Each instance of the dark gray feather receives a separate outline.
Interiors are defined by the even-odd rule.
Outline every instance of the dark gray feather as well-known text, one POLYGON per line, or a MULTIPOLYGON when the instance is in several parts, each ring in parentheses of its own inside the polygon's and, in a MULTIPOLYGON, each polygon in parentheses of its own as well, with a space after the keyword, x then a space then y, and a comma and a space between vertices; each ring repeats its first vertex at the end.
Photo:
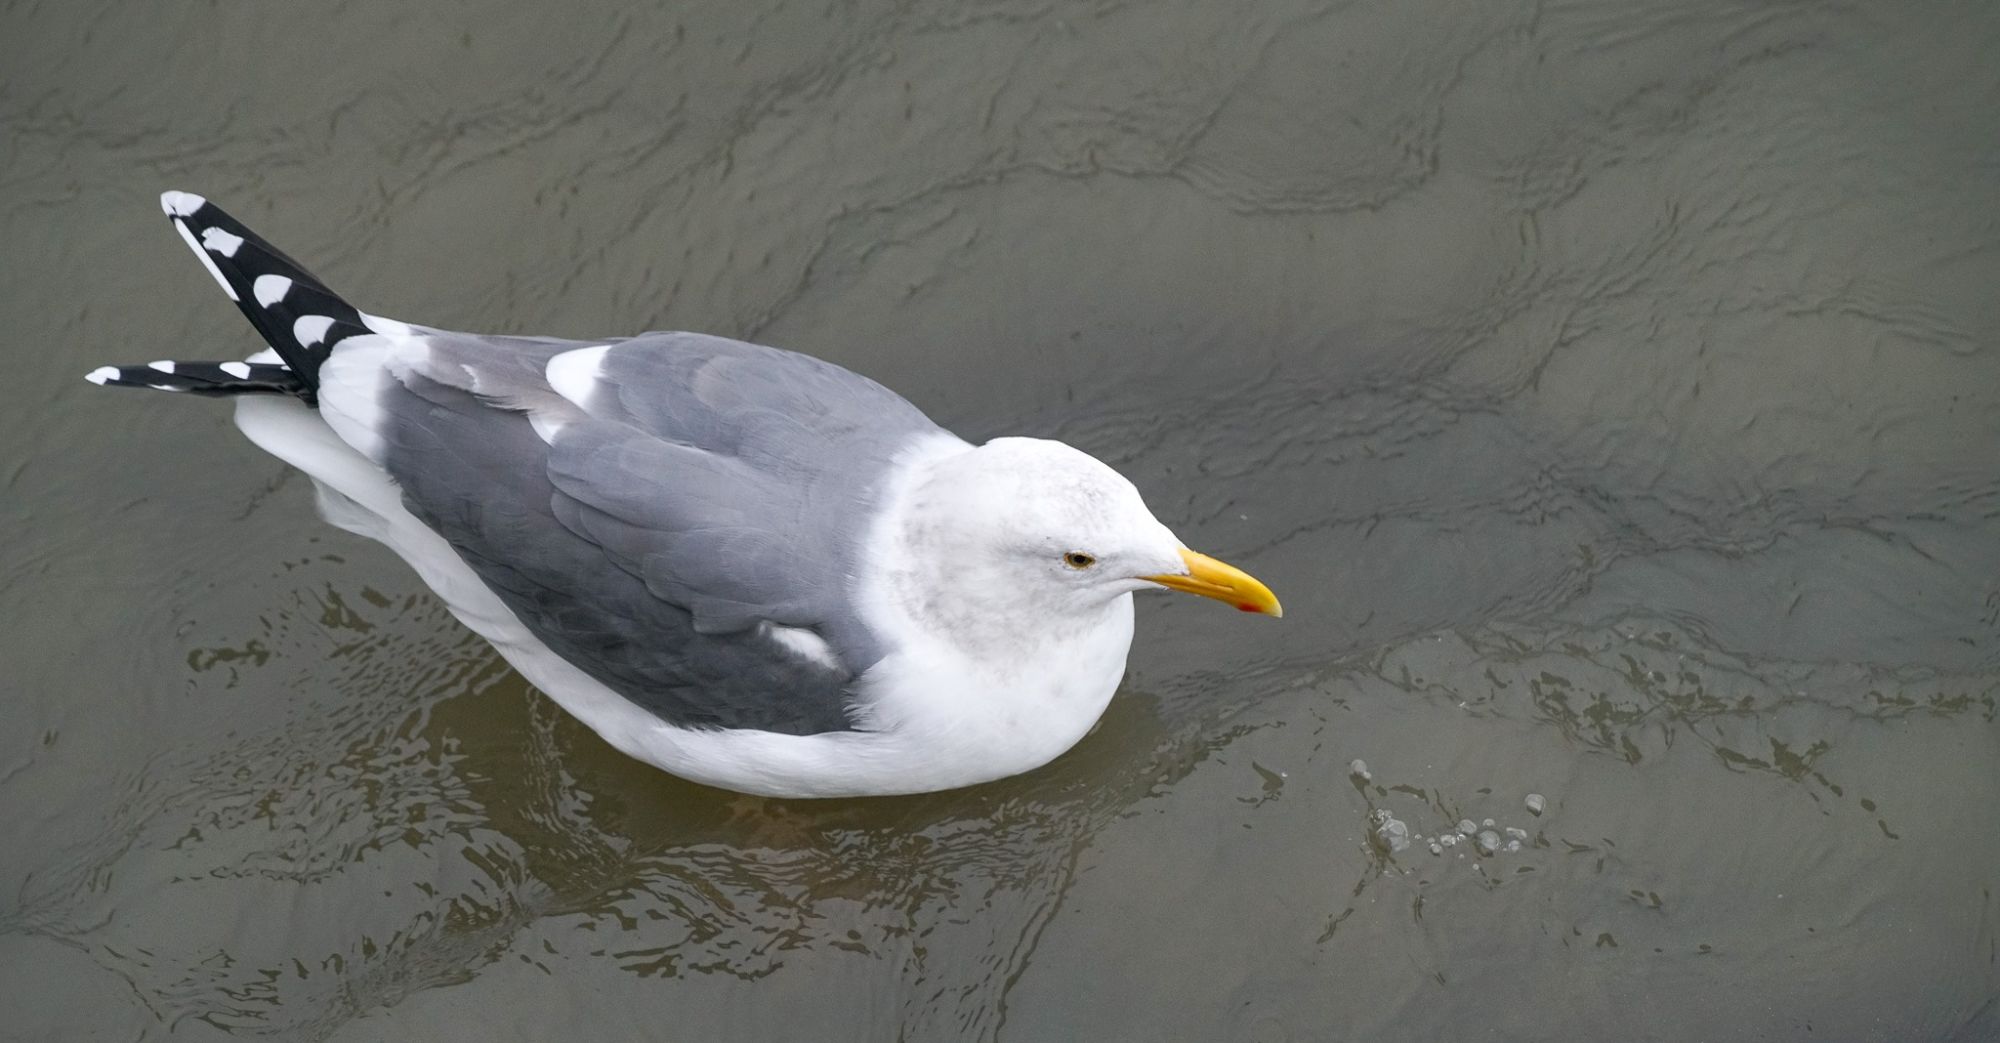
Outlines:
POLYGON ((810 734, 849 728, 848 686, 883 654, 879 641, 851 609, 851 577, 881 481, 894 454, 918 436, 939 430, 913 406, 871 381, 807 356, 718 338, 687 334, 649 334, 614 343, 603 362, 604 383, 578 407, 549 389, 543 374, 549 358, 589 343, 424 332, 433 345, 428 366, 384 383, 384 465, 399 482, 411 512, 439 532, 551 650, 671 724, 810 734), (828 642, 842 666, 830 669, 782 648, 764 629, 765 623, 810 629, 828 642), (551 446, 533 432, 530 411, 565 424, 551 446))

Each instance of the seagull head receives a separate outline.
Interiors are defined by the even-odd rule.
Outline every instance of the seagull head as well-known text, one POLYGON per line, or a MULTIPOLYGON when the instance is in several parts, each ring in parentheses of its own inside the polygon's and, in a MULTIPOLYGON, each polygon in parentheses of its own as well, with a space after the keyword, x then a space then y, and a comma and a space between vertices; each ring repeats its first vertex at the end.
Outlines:
POLYGON ((1012 623, 1019 629, 1040 630, 1031 620, 1057 625, 1098 614, 1125 595, 1141 590, 1165 588, 1214 598, 1246 612, 1281 616, 1281 604, 1268 587, 1239 569, 1189 549, 1151 513, 1132 482, 1088 454, 1055 440, 1003 437, 940 462, 913 492, 904 526, 904 548, 923 575, 912 575, 904 588, 930 604, 909 604, 914 612, 939 620, 962 615, 965 627, 1012 623))

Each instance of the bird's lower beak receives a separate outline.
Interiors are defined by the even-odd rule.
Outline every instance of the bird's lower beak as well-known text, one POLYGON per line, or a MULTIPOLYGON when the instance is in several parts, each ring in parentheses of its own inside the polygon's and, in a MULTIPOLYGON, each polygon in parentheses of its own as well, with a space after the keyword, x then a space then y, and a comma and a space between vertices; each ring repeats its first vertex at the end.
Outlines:
POLYGON ((1171 589, 1200 595, 1233 604, 1238 610, 1282 617, 1282 606, 1271 590, 1258 580, 1233 566, 1182 547, 1180 553, 1187 570, 1185 575, 1166 574, 1146 576, 1140 578, 1171 589))

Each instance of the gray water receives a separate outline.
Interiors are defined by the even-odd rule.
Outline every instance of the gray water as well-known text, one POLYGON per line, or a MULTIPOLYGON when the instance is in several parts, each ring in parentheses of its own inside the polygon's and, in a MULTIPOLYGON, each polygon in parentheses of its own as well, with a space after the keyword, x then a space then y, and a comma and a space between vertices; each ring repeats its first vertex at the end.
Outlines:
POLYGON ((0 1034, 15 1038, 405 1040, 1980 1040, 2000 1038, 2000 907, 2000 10, 1987 3, 1594 2, 792 4, 121 4, 9 3, 0 40, 4 541, 0 551, 0 1034), (155 209, 162 188, 197 190, 238 213, 369 311, 447 327, 585 336, 686 327, 814 352, 885 381, 960 433, 1059 436, 1120 466, 1182 537, 1269 580, 1288 606, 1278 623, 1167 595, 1143 598, 1127 686, 1092 737, 1044 771, 972 790, 904 800, 774 803, 691 786, 623 758, 522 683, 383 550, 317 524, 306 483, 240 440, 218 403, 90 388, 79 377, 98 363, 239 356, 258 346, 155 209), (1370 836, 1385 817, 1417 839, 1398 851, 1370 836), (1502 843, 1455 842, 1460 819, 1502 843))

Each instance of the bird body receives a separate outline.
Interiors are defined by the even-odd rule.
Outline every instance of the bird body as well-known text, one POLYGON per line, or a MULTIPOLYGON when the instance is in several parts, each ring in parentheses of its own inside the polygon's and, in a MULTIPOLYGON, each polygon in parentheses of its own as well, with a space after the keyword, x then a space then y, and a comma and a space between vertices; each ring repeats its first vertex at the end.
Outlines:
POLYGON ((1095 724, 1121 679, 1133 631, 1132 592, 1167 585, 1276 614, 1276 598, 1246 575, 1183 548, 1120 475, 1061 442, 1006 437, 976 447, 943 430, 895 393, 843 368, 793 352, 700 334, 658 333, 596 341, 477 335, 410 325, 361 313, 284 255, 202 197, 170 191, 161 200, 170 220, 270 346, 242 362, 155 364, 94 370, 92 382, 234 396, 244 435, 313 479, 324 518, 396 551, 464 624, 490 642, 524 677, 621 751, 692 780, 755 794, 819 797, 926 792, 1027 772, 1066 751, 1095 724))

